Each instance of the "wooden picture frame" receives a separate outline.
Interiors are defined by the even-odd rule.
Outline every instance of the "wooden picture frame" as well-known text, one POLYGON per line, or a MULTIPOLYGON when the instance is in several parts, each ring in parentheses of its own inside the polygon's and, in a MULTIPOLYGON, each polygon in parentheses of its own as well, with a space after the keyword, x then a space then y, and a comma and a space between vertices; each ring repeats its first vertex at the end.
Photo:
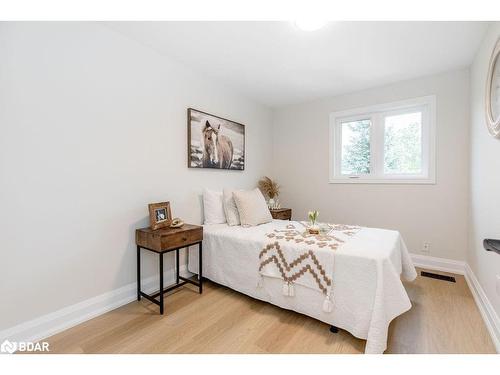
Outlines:
POLYGON ((162 228, 169 226, 172 222, 172 218, 170 206, 170 202, 160 202, 158 203, 152 203, 148 205, 149 210, 150 224, 151 228, 154 230, 162 228))
POLYGON ((187 113, 187 158, 188 168, 202 168, 236 170, 245 170, 245 125, 240 123, 217 116, 198 110, 192 108, 188 108, 187 113))

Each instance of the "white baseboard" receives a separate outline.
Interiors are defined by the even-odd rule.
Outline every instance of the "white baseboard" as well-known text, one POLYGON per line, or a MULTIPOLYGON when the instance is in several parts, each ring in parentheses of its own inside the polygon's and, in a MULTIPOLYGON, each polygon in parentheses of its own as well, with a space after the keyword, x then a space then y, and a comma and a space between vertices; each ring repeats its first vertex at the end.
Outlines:
POLYGON ((464 275, 466 263, 464 261, 460 261, 417 254, 411 254, 412 261, 416 267, 426 268, 426 269, 457 274, 464 275))
POLYGON ((500 354, 500 320, 479 282, 469 265, 465 262, 434 257, 416 254, 410 254, 415 266, 431 270, 464 275, 466 281, 476 303, 497 351, 500 354))
POLYGON ((495 346, 497 353, 500 353, 500 319, 486 295, 477 278, 468 264, 466 264, 465 271, 465 278, 474 298, 489 332, 495 346))
MULTIPOLYGON (((35 342, 46 338, 124 305, 137 299, 137 284, 134 282, 125 286, 100 295, 23 323, 7 329, 0 332, 0 343, 7 339, 11 341, 35 342)), ((159 278, 157 275, 142 280, 141 284, 141 288, 145 293, 150 293, 158 289, 159 278)), ((164 284, 168 285, 175 282, 174 270, 171 269, 164 272, 164 284)), ((187 266, 184 265, 180 267, 181 274, 187 274, 187 266)))

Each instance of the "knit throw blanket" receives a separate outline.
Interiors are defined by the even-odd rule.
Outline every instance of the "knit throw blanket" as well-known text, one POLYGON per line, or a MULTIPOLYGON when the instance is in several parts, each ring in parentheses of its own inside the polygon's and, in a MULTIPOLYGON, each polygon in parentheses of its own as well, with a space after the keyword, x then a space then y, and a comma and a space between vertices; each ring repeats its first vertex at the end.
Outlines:
POLYGON ((308 233, 305 222, 293 222, 280 231, 276 229, 272 232, 265 234, 267 243, 259 253, 259 263, 260 285, 263 277, 279 278, 283 280, 283 294, 290 297, 295 297, 294 284, 297 284, 320 291, 326 296, 323 305, 324 312, 332 312, 333 298, 332 292, 335 251, 359 231, 361 227, 337 224, 328 224, 328 232, 316 235, 308 233))

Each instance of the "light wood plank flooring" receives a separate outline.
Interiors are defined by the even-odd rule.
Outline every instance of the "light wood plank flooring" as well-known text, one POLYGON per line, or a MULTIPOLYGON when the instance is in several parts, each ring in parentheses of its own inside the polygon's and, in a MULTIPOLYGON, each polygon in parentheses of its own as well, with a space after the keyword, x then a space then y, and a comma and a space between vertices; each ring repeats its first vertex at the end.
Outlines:
MULTIPOLYGON (((288 311, 254 299, 208 281, 202 295, 189 287, 176 290, 165 299, 165 316, 159 316, 157 306, 147 301, 134 302, 74 327, 49 338, 51 353, 364 353, 365 342, 342 330, 336 334, 330 333, 328 325, 294 312, 288 311)), ((493 344, 463 276, 456 276, 457 284, 419 276, 415 282, 404 283, 414 307, 410 311, 397 318, 391 323, 387 353, 496 353, 493 344)))

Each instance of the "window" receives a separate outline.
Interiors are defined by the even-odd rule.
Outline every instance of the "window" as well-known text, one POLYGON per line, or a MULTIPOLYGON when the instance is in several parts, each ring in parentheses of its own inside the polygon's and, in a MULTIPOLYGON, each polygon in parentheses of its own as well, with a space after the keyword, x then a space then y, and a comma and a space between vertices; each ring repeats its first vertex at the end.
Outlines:
POLYGON ((351 175, 370 174, 370 141, 371 119, 364 119, 362 120, 342 122, 341 125, 342 142, 341 159, 341 173, 345 175, 351 175))
POLYGON ((422 111, 417 111, 408 113, 386 116, 384 119, 384 174, 407 174, 420 175, 422 172, 422 111))
POLYGON ((332 113, 330 117, 330 183, 435 183, 435 96, 430 96, 400 102, 381 105, 355 110, 332 113))

